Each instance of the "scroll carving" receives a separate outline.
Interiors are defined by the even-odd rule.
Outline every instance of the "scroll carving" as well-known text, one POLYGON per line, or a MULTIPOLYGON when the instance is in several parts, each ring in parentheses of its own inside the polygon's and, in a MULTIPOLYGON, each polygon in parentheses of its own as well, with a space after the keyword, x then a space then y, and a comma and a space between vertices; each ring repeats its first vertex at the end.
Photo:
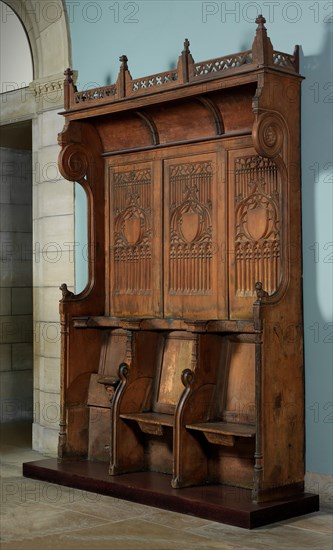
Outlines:
POLYGON ((181 380, 183 384, 186 388, 190 387, 193 384, 194 380, 194 372, 190 369, 188 368, 183 370, 181 376, 181 380))
POLYGON ((270 158, 274 158, 281 152, 284 140, 284 126, 280 117, 273 113, 263 113, 257 117, 257 119, 254 124, 252 134, 255 148, 259 155, 270 158))
POLYGON ((113 194, 114 220, 114 255, 115 277, 115 294, 149 294, 151 287, 152 255, 151 203, 151 170, 146 168, 141 170, 133 170, 114 174, 112 190, 113 194))
POLYGON ((120 364, 118 371, 118 376, 120 380, 122 383, 126 382, 129 372, 129 367, 127 363, 124 362, 120 364))
POLYGON ((89 160, 87 151, 81 144, 72 143, 65 146, 60 153, 59 158, 59 168, 61 173, 64 178, 70 181, 79 181, 87 177, 87 175, 89 168, 89 160))
POLYGON ((199 162, 174 165, 170 169, 169 179, 170 185, 170 219, 169 294, 195 294, 202 295, 209 294, 211 290, 212 230, 212 203, 211 203, 213 168, 213 162, 199 162))
POLYGON ((257 281, 262 281, 264 286, 270 294, 274 293, 279 287, 281 276, 281 244, 280 223, 281 219, 280 204, 280 196, 281 192, 277 166, 272 160, 255 156, 237 158, 235 162, 235 230, 236 280, 236 294, 240 296, 256 296, 255 285, 257 281))

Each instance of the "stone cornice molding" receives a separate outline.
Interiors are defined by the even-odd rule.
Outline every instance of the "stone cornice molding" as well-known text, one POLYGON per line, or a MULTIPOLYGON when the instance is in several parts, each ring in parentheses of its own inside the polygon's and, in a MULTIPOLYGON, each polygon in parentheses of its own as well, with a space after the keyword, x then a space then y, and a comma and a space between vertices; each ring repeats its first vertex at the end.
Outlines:
MULTIPOLYGON (((63 92, 64 84, 64 76, 63 72, 46 77, 34 80, 29 84, 29 88, 35 97, 44 96, 56 92, 63 92)), ((77 78, 77 71, 73 71, 73 81, 75 82, 77 78)), ((60 105, 62 100, 59 93, 60 105)))

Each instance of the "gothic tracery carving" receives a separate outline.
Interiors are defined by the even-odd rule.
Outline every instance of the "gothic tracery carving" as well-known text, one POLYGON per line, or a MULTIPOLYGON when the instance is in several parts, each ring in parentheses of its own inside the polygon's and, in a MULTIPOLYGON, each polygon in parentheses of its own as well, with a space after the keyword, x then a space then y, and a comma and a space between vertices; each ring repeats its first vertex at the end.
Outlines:
POLYGON ((278 176, 277 166, 272 160, 255 156, 237 158, 235 162, 235 243, 236 267, 236 294, 242 296, 255 296, 255 281, 262 281, 269 294, 275 292, 279 286, 281 274, 280 195, 280 186, 278 176))
POLYGON ((170 239, 169 262, 169 294, 205 294, 210 292, 211 288, 212 233, 211 202, 213 167, 213 162, 190 163, 178 164, 171 167, 169 176, 170 188, 170 239))
POLYGON ((152 248, 151 239, 152 235, 151 222, 151 200, 150 196, 151 186, 151 169, 146 169, 121 172, 113 175, 113 184, 112 188, 114 216, 114 254, 115 276, 115 293, 144 294, 149 293, 151 286, 151 270, 152 248))

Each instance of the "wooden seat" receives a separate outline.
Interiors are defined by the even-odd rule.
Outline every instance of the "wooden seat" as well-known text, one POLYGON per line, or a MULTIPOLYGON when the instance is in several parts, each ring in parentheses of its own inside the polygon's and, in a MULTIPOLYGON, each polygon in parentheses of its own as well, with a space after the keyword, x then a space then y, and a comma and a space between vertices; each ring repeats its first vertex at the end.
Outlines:
POLYGON ((212 421, 206 423, 192 424, 186 425, 186 428, 190 430, 195 430, 203 432, 207 440, 211 443, 228 446, 234 446, 236 438, 240 437, 249 438, 255 438, 256 430, 254 425, 235 423, 229 423, 220 421, 212 421))
POLYGON ((255 334, 216 335, 213 339, 207 334, 201 338, 200 353, 205 360, 198 363, 196 371, 192 373, 192 380, 185 381, 185 390, 179 405, 182 420, 178 427, 180 454, 186 455, 184 459, 179 458, 179 479, 173 482, 173 486, 180 487, 200 484, 204 478, 207 482, 215 482, 231 484, 240 483, 252 483, 254 460, 253 456, 256 439, 255 376, 255 334), (196 468, 191 467, 189 455, 196 456, 196 468), (230 454, 229 447, 235 447, 234 455, 230 454))
POLYGON ((160 469, 161 465, 171 473, 173 469, 173 446, 176 409, 184 389, 181 375, 189 360, 197 354, 196 346, 197 336, 190 331, 184 331, 152 332, 148 331, 136 335, 131 366, 124 364, 120 366, 119 375, 121 381, 112 405, 113 413, 114 452, 111 461, 111 473, 117 473, 147 469, 160 469), (160 441, 149 442, 146 436, 160 436, 160 441), (146 361, 147 349, 151 351, 150 360, 146 361))
MULTIPOLYGON (((193 431, 202 432, 207 440, 212 443, 224 446, 234 446, 238 438, 255 438, 256 433, 255 418, 255 356, 254 337, 249 335, 240 334, 221 336, 220 363, 215 373, 213 398, 206 410, 207 421, 195 423, 187 423, 186 428, 193 431)), ((201 383, 205 385, 205 371, 199 373, 202 378, 201 383)))
POLYGON ((88 452, 88 458, 94 460, 107 460, 109 457, 110 403, 114 396, 115 390, 119 382, 119 378, 117 373, 119 362, 125 359, 127 335, 126 331, 119 329, 108 330, 104 333, 99 360, 98 371, 90 375, 87 402, 89 414, 89 429, 88 452))
POLYGON ((141 413, 130 413, 120 414, 120 418, 137 422, 142 432, 149 434, 158 435, 163 435, 164 433, 163 427, 169 427, 173 428, 174 424, 174 417, 175 416, 161 413, 149 412, 145 412, 141 413))

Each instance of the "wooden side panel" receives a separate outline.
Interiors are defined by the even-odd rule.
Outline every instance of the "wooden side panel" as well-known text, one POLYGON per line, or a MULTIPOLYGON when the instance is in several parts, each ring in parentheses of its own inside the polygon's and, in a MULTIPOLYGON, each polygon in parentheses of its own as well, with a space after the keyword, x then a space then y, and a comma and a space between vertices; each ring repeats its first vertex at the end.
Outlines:
POLYGON ((262 477, 259 483, 257 501, 269 500, 279 494, 279 488, 286 488, 290 485, 295 487, 294 491, 298 492, 303 489, 304 471, 304 394, 303 335, 301 322, 300 299, 300 286, 288 289, 285 302, 274 306, 263 306, 264 332, 263 336, 262 371, 262 393, 263 397, 262 424, 262 477))
POLYGON ((158 316, 161 312, 161 249, 160 245, 161 235, 161 181, 157 165, 152 162, 132 162, 125 165, 110 167, 108 172, 109 200, 109 214, 108 219, 109 233, 109 260, 108 264, 109 274, 110 301, 109 310, 111 315, 134 316, 158 316))
POLYGON ((270 159, 260 157, 250 149, 229 152, 229 210, 230 214, 229 233, 230 267, 229 271, 230 281, 230 319, 248 319, 252 317, 252 307, 256 298, 255 283, 259 281, 263 283, 263 288, 271 295, 278 290, 282 276, 281 252, 282 248, 282 197, 281 180, 276 163, 270 159))
POLYGON ((225 278, 218 284, 218 257, 214 252, 219 245, 219 236, 217 215, 218 209, 218 168, 217 156, 214 152, 200 155, 185 156, 164 161, 165 184, 164 189, 165 202, 164 209, 164 312, 166 317, 178 317, 199 319, 226 317, 226 296, 225 278), (222 306, 219 308, 219 296, 222 306))

